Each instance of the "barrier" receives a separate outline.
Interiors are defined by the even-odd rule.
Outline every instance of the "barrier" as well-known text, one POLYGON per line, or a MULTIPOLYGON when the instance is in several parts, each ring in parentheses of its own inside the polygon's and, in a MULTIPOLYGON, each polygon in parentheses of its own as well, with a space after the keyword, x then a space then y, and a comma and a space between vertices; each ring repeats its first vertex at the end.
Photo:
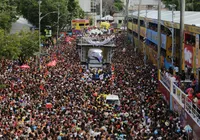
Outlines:
POLYGON ((168 91, 170 91, 170 80, 165 74, 160 72, 160 77, 161 83, 165 86, 168 91))
MULTIPOLYGON (((179 104, 190 116, 193 120, 198 126, 199 128, 200 126, 200 108, 198 108, 198 106, 191 101, 183 91, 179 88, 175 82, 171 82, 173 81, 163 73, 160 70, 159 73, 159 80, 162 85, 169 91, 170 91, 170 95, 173 96, 173 97, 179 104)), ((170 98, 170 100, 173 100, 171 98, 170 98)), ((171 102, 173 101, 171 101, 169 101, 171 102)))

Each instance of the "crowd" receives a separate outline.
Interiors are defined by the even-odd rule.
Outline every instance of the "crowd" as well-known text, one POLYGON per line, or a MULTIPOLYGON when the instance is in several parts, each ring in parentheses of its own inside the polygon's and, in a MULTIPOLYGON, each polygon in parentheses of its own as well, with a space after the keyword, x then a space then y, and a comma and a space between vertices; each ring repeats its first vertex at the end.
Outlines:
POLYGON ((38 68, 32 58, 26 62, 30 67, 30 69, 20 69, 14 61, 2 60, 0 72, 0 83, 7 86, 0 89, 0 139, 10 140, 8 139, 16 140, 18 139, 25 140, 107 140, 124 139, 131 140, 158 140, 162 139, 169 140, 187 140, 187 135, 182 126, 179 117, 174 113, 169 110, 163 98, 161 93, 157 91, 157 84, 158 84, 156 67, 150 64, 144 65, 141 54, 134 55, 133 47, 127 46, 126 51, 122 52, 123 48, 123 38, 117 36, 117 48, 112 59, 112 67, 114 67, 114 79, 112 78, 111 65, 107 66, 99 72, 91 70, 81 66, 75 44, 67 45, 61 45, 58 50, 56 47, 49 49, 49 56, 43 56, 41 59, 41 68, 38 68), (97 95, 114 93, 120 96, 121 105, 112 107, 105 104, 103 100, 97 101, 97 97, 93 94, 97 95), (96 79, 90 78, 90 73, 95 74, 103 75, 100 80, 96 79), (46 64, 52 60, 56 60, 57 64, 53 67, 47 67, 46 64), (47 103, 52 105, 52 107, 46 107, 47 103))

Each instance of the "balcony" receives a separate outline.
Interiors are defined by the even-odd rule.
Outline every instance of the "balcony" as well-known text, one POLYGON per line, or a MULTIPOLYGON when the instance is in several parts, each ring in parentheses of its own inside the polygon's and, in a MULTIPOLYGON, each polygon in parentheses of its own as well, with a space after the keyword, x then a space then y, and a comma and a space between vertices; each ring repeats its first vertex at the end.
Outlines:
MULTIPOLYGON (((200 109, 193 101, 188 98, 187 94, 178 87, 177 83, 173 82, 170 76, 166 76, 165 74, 160 71, 159 74, 159 80, 162 85, 169 91, 171 96, 174 98, 181 108, 185 110, 186 113, 187 111, 187 113, 193 120, 197 125, 199 128, 200 126, 200 109)), ((170 97, 170 101, 171 103, 169 103, 174 105, 173 101, 171 101, 172 100, 170 97)), ((179 110, 176 111, 180 111, 180 107, 179 110)))

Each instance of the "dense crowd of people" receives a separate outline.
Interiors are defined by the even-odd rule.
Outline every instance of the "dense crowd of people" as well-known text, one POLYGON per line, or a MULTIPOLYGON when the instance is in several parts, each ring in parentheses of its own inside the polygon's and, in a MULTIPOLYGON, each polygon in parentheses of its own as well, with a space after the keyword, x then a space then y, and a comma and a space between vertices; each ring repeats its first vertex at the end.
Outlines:
POLYGON ((125 139, 129 140, 133 139, 138 140, 158 140, 162 139, 169 140, 187 140, 187 135, 181 123, 179 118, 176 114, 169 110, 161 94, 157 90, 157 84, 158 84, 156 67, 150 64, 144 65, 141 54, 134 55, 133 47, 128 46, 124 49, 122 36, 118 35, 117 40, 117 45, 112 60, 112 64, 105 67, 99 70, 91 70, 81 66, 78 54, 74 42, 70 45, 62 45, 58 48, 54 47, 49 50, 49 56, 44 56, 40 59, 42 68, 38 68, 32 58, 26 62, 30 67, 30 69, 20 69, 14 61, 2 60, 0 72, 0 80, 1 84, 6 86, 0 89, 0 139, 10 140, 8 139, 35 140, 87 140, 106 140, 125 139), (103 98, 97 101, 97 98, 102 94, 116 94, 120 96, 121 105, 109 106, 105 103, 103 98), (56 60, 57 64, 53 67, 47 67, 46 64, 51 60, 56 60), (94 74, 102 75, 99 79, 92 78, 94 74), (114 78, 111 76, 113 73, 111 67, 114 67, 114 78), (47 107, 48 103, 52 106, 47 107))

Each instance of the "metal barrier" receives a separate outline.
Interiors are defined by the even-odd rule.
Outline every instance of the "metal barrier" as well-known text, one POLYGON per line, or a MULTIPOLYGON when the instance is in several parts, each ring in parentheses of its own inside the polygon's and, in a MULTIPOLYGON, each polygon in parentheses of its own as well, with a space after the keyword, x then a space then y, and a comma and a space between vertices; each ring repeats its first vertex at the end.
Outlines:
POLYGON ((173 94, 172 95, 183 108, 184 108, 185 101, 187 97, 187 96, 175 83, 171 84, 173 85, 173 90, 172 88, 173 92, 172 91, 173 94))
POLYGON ((188 97, 185 101, 185 110, 198 125, 200 128, 200 108, 198 108, 188 97))
POLYGON ((165 74, 160 72, 160 79, 166 88, 170 91, 170 80, 165 74))

